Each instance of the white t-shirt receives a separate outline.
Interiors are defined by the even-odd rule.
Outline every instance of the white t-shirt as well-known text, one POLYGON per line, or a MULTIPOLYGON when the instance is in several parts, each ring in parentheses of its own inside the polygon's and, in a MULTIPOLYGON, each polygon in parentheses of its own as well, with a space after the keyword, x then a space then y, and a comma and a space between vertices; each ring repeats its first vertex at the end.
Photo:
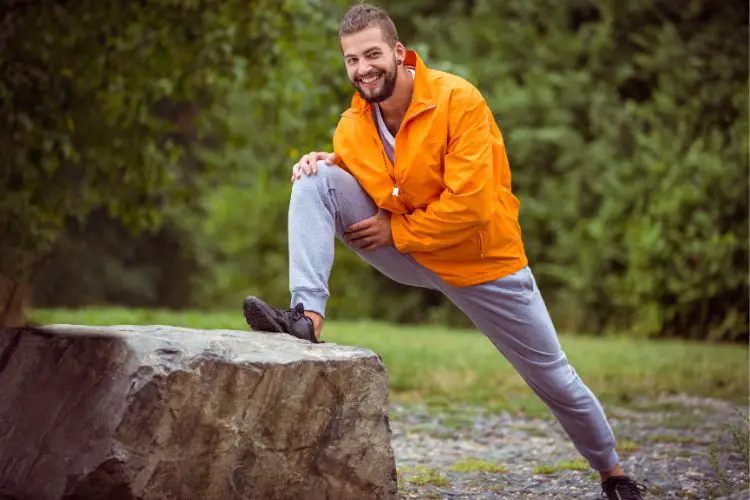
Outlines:
MULTIPOLYGON (((392 164, 394 164, 395 153, 395 138, 388 129, 385 123, 378 105, 374 106, 376 120, 378 128, 379 135, 383 144, 385 151, 389 158, 392 164)), ((415 73, 415 69, 411 67, 407 67, 408 72, 414 77, 415 73)))

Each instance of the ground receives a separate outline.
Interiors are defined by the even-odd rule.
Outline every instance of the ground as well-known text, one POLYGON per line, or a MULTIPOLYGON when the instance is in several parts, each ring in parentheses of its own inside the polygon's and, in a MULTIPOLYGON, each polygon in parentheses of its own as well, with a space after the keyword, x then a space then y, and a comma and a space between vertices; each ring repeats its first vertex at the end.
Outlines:
MULTIPOLYGON (((517 416, 507 412, 494 413, 475 407, 457 405, 430 410, 425 405, 392 405, 393 444, 399 476, 400 499, 545 499, 556 498, 593 500, 599 497, 598 475, 593 473, 574 448, 557 422, 549 418, 517 416)), ((645 498, 726 499, 748 499, 748 425, 745 411, 730 403, 704 398, 673 396, 634 403, 627 408, 610 406, 605 407, 618 440, 618 450, 626 470, 650 489, 645 498)))
MULTIPOLYGON (((600 499, 597 481, 546 409, 492 344, 480 332, 435 325, 393 325, 369 321, 347 322, 329 321, 326 326, 325 341, 369 348, 379 354, 387 367, 392 409, 393 442, 403 499, 600 499)), ((602 402, 619 441, 618 449, 627 471, 650 488, 647 498, 748 499, 748 478, 748 388, 750 372, 748 345, 620 336, 593 336, 561 334, 560 338, 569 360, 586 384, 602 402)), ((40 324, 61 323, 96 325, 137 324, 162 324, 208 329, 221 328, 248 330, 240 311, 165 311, 148 309, 88 308, 73 310, 35 310, 31 316, 40 324)))

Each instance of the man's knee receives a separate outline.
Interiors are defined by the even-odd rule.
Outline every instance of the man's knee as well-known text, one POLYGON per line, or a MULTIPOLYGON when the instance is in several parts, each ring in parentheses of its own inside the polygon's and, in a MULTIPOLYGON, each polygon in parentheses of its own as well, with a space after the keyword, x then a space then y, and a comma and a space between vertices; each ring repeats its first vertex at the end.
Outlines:
POLYGON ((323 159, 317 162, 315 173, 308 175, 302 172, 302 177, 294 182, 292 194, 299 193, 299 194, 317 192, 323 194, 329 190, 348 183, 356 184, 356 180, 349 173, 337 166, 327 164, 323 159))

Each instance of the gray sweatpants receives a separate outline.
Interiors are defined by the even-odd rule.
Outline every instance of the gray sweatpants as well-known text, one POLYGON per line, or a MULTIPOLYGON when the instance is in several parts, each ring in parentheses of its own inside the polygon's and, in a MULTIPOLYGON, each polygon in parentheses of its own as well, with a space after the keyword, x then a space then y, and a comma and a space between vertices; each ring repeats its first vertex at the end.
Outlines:
MULTIPOLYGON (((618 461, 615 438, 599 402, 568 362, 531 270, 527 267, 512 275, 490 282, 468 287, 455 287, 446 283, 436 274, 417 263, 410 255, 400 253, 392 246, 366 252, 349 247, 384 275, 402 284, 440 290, 486 335, 554 414, 577 448, 593 469, 603 471, 611 470, 618 461)), ((328 282, 333 263, 335 237, 341 238, 347 226, 376 214, 378 208, 353 177, 343 170, 320 161, 318 165, 318 173, 309 177, 304 175, 293 185, 288 218, 291 306, 302 302, 305 308, 325 316, 325 305, 329 295, 328 282)))

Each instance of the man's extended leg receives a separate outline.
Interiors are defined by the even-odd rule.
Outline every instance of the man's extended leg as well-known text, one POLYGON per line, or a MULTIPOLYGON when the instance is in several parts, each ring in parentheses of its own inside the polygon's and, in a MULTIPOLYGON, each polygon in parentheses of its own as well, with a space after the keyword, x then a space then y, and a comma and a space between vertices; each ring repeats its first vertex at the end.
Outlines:
POLYGON ((449 297, 495 345, 509 361, 537 395, 543 400, 557 418, 578 450, 594 469, 605 473, 614 469, 619 461, 615 449, 615 438, 599 402, 568 362, 531 270, 527 267, 514 274, 488 283, 464 288, 448 287, 443 289, 449 297))

